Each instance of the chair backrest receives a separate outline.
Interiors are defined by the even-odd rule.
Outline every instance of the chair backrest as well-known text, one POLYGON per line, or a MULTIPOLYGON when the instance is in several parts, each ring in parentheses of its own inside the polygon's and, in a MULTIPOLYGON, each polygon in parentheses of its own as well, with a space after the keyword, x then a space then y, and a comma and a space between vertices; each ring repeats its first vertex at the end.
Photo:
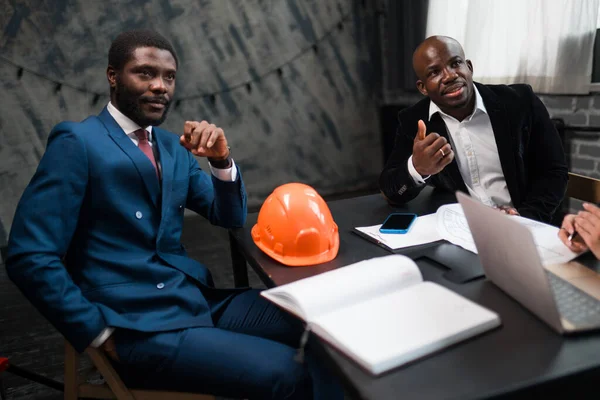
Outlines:
POLYGON ((569 172, 568 174, 569 178, 567 189, 566 197, 574 198, 580 200, 593 203, 595 204, 600 203, 600 180, 593 178, 569 172))
POLYGON ((110 362, 103 352, 97 349, 90 347, 85 351, 106 382, 105 384, 93 384, 82 382, 79 376, 78 371, 79 356, 73 347, 65 339, 65 377, 64 400, 75 400, 80 398, 110 399, 125 400, 160 400, 164 399, 175 400, 215 400, 215 396, 209 395, 179 392, 175 392, 131 389, 127 388, 112 366, 110 362))

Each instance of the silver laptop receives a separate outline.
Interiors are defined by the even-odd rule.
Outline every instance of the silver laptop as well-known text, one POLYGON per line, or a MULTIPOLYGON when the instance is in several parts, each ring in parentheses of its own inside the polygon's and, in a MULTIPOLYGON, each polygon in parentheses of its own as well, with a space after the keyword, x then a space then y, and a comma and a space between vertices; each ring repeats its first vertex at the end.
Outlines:
POLYGON ((489 207, 461 192, 456 192, 457 198, 462 207, 475 243, 483 269, 488 279, 561 334, 591 330, 600 328, 600 276, 586 267, 573 263, 544 267, 541 260, 533 237, 529 229, 510 217, 489 207), (577 285, 572 279, 578 279, 577 285))

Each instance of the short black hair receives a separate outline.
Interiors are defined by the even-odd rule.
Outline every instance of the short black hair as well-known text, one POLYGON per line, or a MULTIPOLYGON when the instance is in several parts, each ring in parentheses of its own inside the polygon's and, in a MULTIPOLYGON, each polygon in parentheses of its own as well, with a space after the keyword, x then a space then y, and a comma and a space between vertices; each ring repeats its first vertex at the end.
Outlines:
POLYGON ((173 56, 178 66, 178 60, 174 49, 168 40, 158 33, 152 30, 144 29, 138 29, 123 32, 114 39, 109 50, 108 59, 108 63, 117 70, 121 70, 130 59, 135 49, 142 47, 153 47, 169 51, 173 56))

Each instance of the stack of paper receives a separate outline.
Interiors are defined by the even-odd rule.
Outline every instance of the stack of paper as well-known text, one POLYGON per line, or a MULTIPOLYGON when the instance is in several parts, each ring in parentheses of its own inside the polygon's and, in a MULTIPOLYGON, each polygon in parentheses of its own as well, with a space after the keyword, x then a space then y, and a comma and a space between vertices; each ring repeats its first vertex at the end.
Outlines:
MULTIPOLYGON (((441 206, 435 214, 430 214, 418 217, 409 232, 405 234, 383 234, 378 231, 381 224, 365 227, 358 227, 354 229, 373 239, 390 250, 394 250, 444 240, 477 254, 477 250, 472 235, 460 204, 456 203, 441 206)), ((558 236, 559 228, 533 220, 518 216, 509 216, 529 228, 533 234, 543 264, 547 265, 568 262, 578 255, 564 245, 558 236)))

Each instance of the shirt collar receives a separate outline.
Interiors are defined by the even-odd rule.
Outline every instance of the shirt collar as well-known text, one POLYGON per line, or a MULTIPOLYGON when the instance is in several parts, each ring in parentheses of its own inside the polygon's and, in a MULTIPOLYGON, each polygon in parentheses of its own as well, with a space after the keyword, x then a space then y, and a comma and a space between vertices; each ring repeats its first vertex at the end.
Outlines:
MULTIPOLYGON (((487 114, 487 110, 484 103, 482 98, 476 86, 473 83, 474 93, 475 91, 476 100, 475 107, 472 114, 465 120, 470 120, 475 114, 477 110, 479 110, 487 114)), ((429 112, 429 121, 434 114, 439 112, 440 114, 454 118, 449 115, 445 113, 432 101, 430 101, 429 112)))
MULTIPOLYGON (((132 135, 135 130, 141 129, 141 127, 120 111, 110 102, 107 104, 107 109, 110 115, 114 118, 117 123, 121 128, 128 136, 132 135)), ((152 142, 152 126, 148 126, 145 128, 148 132, 148 140, 152 142)))

